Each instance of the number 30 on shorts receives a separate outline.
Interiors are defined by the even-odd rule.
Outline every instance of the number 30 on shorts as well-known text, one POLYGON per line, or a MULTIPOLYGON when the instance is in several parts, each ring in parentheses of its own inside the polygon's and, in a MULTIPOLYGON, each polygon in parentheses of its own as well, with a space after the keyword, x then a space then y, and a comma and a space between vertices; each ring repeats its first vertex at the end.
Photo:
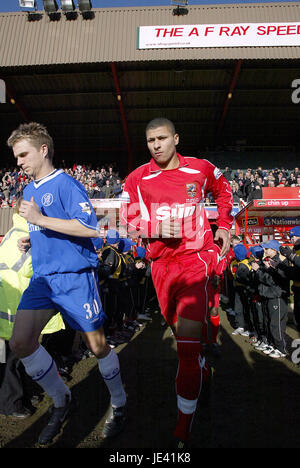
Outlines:
POLYGON ((88 320, 92 318, 93 316, 93 311, 95 315, 98 315, 99 313, 99 306, 96 300, 97 299, 94 299, 92 307, 93 309, 92 311, 91 306, 89 303, 85 303, 83 306, 83 307, 86 311, 86 319, 88 320))

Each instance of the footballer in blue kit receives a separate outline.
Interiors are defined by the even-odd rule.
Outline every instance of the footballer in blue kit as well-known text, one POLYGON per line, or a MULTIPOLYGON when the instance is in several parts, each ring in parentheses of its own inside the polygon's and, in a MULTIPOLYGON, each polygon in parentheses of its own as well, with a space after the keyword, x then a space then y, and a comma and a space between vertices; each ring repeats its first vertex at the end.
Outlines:
MULTIPOLYGON (((98 281, 97 274, 98 258, 91 238, 77 237, 55 232, 28 222, 31 244, 31 253, 34 274, 28 288, 24 293, 18 308, 23 309, 48 309, 55 308, 60 311, 72 328, 85 332, 96 330, 103 325, 106 318, 102 307, 98 289, 98 281)), ((24 190, 23 194, 24 200, 30 201, 32 196, 44 216, 66 219, 76 219, 84 226, 97 231, 97 218, 88 198, 85 190, 82 185, 63 171, 64 170, 55 170, 45 177, 30 183, 24 190)))
POLYGON ((102 431, 102 437, 113 437, 123 430, 126 422, 126 404, 127 398, 122 382, 118 356, 106 341, 103 325, 106 318, 100 300, 97 273, 98 259, 93 242, 97 243, 99 239, 96 216, 83 186, 61 169, 56 169, 53 164, 54 147, 52 138, 45 127, 39 123, 31 122, 19 126, 10 136, 7 143, 12 150, 18 164, 33 180, 24 190, 18 213, 27 220, 30 235, 19 240, 18 247, 24 252, 31 248, 33 275, 28 287, 22 295, 15 319, 12 337, 9 343, 11 349, 22 362, 28 375, 37 382, 53 401, 49 421, 40 434, 38 441, 41 446, 49 445, 59 433, 64 421, 77 406, 71 392, 58 373, 56 364, 52 357, 39 342, 41 332, 53 315, 59 311, 72 328, 80 331, 87 345, 97 358, 99 371, 103 378, 111 397, 111 406, 102 431))

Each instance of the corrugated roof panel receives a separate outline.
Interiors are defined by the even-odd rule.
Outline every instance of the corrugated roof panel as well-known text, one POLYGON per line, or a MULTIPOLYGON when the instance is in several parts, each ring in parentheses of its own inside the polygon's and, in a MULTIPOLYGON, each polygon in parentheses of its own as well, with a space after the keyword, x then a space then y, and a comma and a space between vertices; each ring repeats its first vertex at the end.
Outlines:
POLYGON ((50 21, 48 16, 44 13, 40 21, 28 21, 26 13, 0 13, 0 63, 1 67, 45 64, 84 63, 162 60, 218 60, 243 58, 248 59, 298 59, 300 55, 300 47, 252 47, 177 49, 145 50, 137 50, 136 45, 138 26, 147 25, 241 23, 242 22, 295 22, 300 16, 300 7, 299 2, 291 3, 217 5, 213 6, 189 6, 189 15, 177 17, 172 14, 173 7, 162 7, 111 9, 95 9, 95 18, 91 20, 84 20, 79 14, 77 19, 70 21, 62 14, 60 21, 50 21))

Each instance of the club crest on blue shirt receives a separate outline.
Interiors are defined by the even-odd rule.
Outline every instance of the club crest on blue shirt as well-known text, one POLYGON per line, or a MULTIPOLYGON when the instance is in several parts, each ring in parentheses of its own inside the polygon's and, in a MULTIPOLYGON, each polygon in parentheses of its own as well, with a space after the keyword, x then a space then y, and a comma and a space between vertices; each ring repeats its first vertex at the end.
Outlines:
POLYGON ((189 183, 191 184, 186 184, 187 194, 189 198, 195 198, 197 194, 197 190, 196 183, 189 183))
POLYGON ((43 206, 50 206, 53 202, 54 198, 53 200, 53 195, 51 193, 47 193, 45 194, 44 194, 42 198, 42 202, 43 206))

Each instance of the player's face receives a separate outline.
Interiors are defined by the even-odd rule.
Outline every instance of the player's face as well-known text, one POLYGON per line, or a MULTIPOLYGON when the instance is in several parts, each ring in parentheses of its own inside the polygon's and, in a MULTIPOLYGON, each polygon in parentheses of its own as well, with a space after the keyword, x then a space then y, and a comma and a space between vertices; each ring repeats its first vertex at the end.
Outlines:
POLYGON ((153 129, 149 129, 146 134, 148 148, 153 158, 159 167, 163 169, 170 169, 178 167, 178 160, 177 156, 176 147, 179 141, 178 133, 174 135, 167 125, 153 129))
POLYGON ((40 149, 38 149, 30 142, 26 139, 22 139, 13 144, 13 151, 14 155, 17 160, 17 164, 24 170, 24 172, 35 179, 37 179, 43 176, 43 169, 46 163, 47 163, 46 156, 48 152, 48 149, 46 145, 42 145, 40 149))

